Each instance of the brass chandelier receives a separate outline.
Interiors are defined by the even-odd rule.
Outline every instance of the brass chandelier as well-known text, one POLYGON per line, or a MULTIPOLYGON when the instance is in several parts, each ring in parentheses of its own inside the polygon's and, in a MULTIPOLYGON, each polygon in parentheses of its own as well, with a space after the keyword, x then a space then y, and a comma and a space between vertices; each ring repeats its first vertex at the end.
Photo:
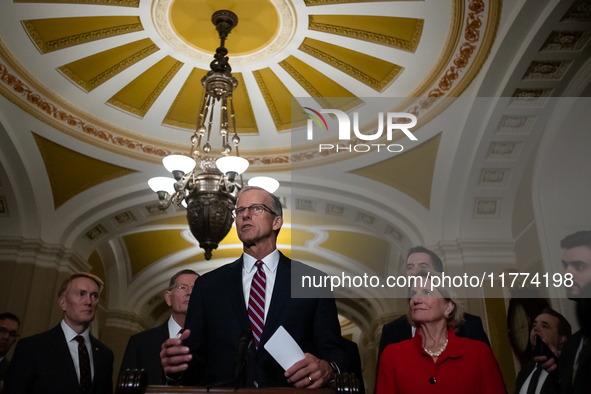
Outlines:
POLYGON ((158 177, 149 180, 150 187, 159 195, 159 209, 165 210, 172 204, 186 206, 189 229, 205 252, 206 261, 211 259, 213 249, 217 249, 219 243, 229 232, 233 223, 232 212, 235 207, 236 196, 243 185, 241 174, 248 168, 250 162, 239 156, 238 146, 240 141, 236 128, 233 101, 233 91, 238 87, 238 81, 232 75, 227 50, 224 46, 227 37, 238 22, 238 18, 232 11, 220 10, 213 13, 212 20, 219 34, 220 42, 210 66, 211 70, 202 78, 201 82, 204 88, 204 95, 198 118, 196 130, 191 137, 191 147, 190 156, 172 155, 163 158, 163 165, 173 174, 174 178, 158 177), (213 113, 216 106, 220 107, 219 132, 221 139, 221 147, 218 160, 214 160, 210 138, 214 124, 213 113), (235 155, 231 157, 232 143, 234 147, 235 155), (230 140, 230 130, 233 134, 230 140))

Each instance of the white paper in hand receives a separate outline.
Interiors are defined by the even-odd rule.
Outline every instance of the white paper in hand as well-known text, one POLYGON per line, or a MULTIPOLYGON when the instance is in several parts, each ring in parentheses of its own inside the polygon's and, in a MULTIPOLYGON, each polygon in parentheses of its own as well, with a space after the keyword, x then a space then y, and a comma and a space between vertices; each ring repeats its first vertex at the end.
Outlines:
POLYGON ((286 370, 290 368, 295 363, 305 358, 303 351, 289 333, 281 325, 272 336, 265 344, 264 347, 273 358, 286 370))

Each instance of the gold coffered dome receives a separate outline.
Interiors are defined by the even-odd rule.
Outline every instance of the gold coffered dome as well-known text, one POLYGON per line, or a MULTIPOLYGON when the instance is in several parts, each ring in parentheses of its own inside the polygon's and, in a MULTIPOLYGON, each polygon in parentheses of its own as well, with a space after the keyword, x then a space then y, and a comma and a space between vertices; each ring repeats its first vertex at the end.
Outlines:
POLYGON ((319 106, 347 111, 361 109, 375 98, 403 98, 393 111, 414 113, 423 125, 448 105, 444 97, 457 97, 472 81, 482 66, 493 44, 500 15, 500 0, 381 1, 347 0, 151 0, 16 0, 0 2, 0 11, 6 22, 0 25, 0 53, 1 87, 11 101, 60 130, 79 139, 126 156, 154 162, 171 153, 187 152, 190 132, 194 130, 202 94, 201 78, 206 74, 218 43, 218 35, 211 21, 212 13, 225 8, 237 14, 239 23, 226 42, 233 73, 239 84, 234 94, 237 127, 241 137, 241 155, 251 162, 250 172, 272 172, 343 160, 349 157, 341 154, 319 155, 316 147, 295 143, 292 134, 305 127, 306 119, 300 106, 303 99, 313 98, 319 106))

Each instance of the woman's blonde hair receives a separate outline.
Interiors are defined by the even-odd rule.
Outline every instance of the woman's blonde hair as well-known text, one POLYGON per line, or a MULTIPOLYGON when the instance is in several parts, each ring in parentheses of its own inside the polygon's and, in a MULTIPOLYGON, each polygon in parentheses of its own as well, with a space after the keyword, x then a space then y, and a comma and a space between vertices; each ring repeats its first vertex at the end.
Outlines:
MULTIPOLYGON (((464 322, 464 309, 462 304, 452 289, 443 286, 435 287, 441 294, 445 300, 450 302, 454 305, 453 309, 449 315, 445 316, 447 323, 447 327, 453 329, 457 333, 460 327, 464 322)), ((408 321, 412 326, 417 327, 417 324, 413 318, 410 306, 411 299, 409 296, 408 302, 407 317, 408 321)), ((441 278, 441 273, 434 271, 429 271, 429 281, 434 276, 441 278)), ((420 277, 425 280, 428 272, 420 273, 420 277)), ((409 294, 412 288, 409 285, 409 294)), ((409 281, 409 284, 415 282, 409 281)), ((443 281, 439 282, 443 284, 443 281)))

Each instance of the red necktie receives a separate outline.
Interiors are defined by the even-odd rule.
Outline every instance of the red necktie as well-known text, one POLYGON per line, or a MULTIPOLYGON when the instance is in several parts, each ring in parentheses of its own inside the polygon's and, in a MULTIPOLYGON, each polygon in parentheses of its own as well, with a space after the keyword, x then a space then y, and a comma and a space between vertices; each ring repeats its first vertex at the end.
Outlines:
POLYGON ((90 361, 88 351, 85 345, 85 339, 79 335, 74 338, 79 343, 78 350, 79 359, 80 375, 80 385, 82 394, 89 392, 92 384, 91 370, 90 365, 90 361))
POLYGON ((255 264, 257 271, 253 277, 251 285, 248 307, 248 314, 251 325, 255 346, 258 348, 264 326, 265 306, 266 280, 266 275, 264 271, 262 261, 257 261, 255 264))

